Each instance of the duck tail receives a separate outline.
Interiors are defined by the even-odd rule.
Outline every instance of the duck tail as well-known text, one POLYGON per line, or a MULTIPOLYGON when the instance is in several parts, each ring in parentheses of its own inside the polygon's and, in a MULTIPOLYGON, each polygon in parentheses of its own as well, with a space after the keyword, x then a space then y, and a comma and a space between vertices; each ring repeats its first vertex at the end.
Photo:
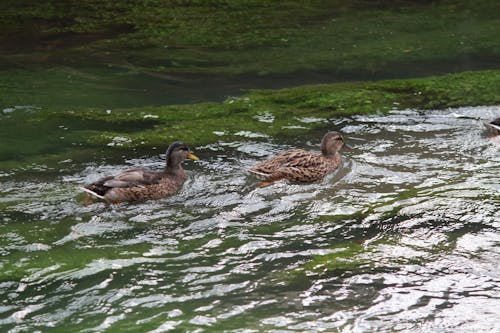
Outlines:
POLYGON ((248 169, 249 172, 261 177, 265 178, 269 178, 270 175, 267 173, 261 172, 254 169, 248 169))
POLYGON ((276 178, 278 179, 274 179, 266 181, 259 182, 256 186, 256 187, 261 188, 269 186, 275 184, 277 182, 283 181, 285 179, 283 178, 276 178))
POLYGON ((100 195, 95 192, 84 187, 80 187, 80 189, 89 194, 103 200, 106 200, 105 197, 100 195))

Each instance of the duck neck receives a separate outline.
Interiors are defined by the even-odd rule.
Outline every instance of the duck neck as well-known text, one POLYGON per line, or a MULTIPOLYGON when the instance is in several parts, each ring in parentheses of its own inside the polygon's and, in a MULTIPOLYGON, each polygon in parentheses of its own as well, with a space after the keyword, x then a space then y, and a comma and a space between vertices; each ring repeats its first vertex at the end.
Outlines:
POLYGON ((340 155, 338 151, 338 150, 331 151, 327 151, 324 147, 322 150, 322 155, 327 158, 335 158, 340 155))
POLYGON ((182 167, 181 163, 174 163, 169 159, 166 164, 165 171, 165 173, 175 175, 182 175, 184 174, 184 170, 182 167))
POLYGON ((342 159, 341 154, 337 151, 332 152, 334 153, 326 154, 328 155, 323 154, 324 157, 330 161, 329 164, 336 167, 336 166, 340 164, 342 159))

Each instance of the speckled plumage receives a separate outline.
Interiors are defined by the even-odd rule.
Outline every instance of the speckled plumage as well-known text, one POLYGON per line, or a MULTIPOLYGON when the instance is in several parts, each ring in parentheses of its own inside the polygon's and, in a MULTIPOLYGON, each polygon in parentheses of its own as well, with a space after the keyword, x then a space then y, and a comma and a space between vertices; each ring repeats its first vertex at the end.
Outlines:
POLYGON ((261 183, 260 186, 267 186, 277 181, 285 179, 296 182, 311 182, 321 179, 328 174, 338 168, 341 163, 341 157, 339 151, 345 144, 341 135, 337 132, 328 132, 323 138, 321 144, 322 153, 320 154, 309 152, 302 149, 295 149, 284 152, 270 159, 257 164, 249 169, 249 171, 264 178, 266 182, 261 183))
POLYGON ((174 142, 168 149, 166 153, 166 168, 162 171, 153 171, 139 168, 126 170, 114 176, 109 176, 102 178, 95 182, 84 187, 83 190, 88 193, 109 203, 117 203, 127 201, 139 201, 160 199, 171 195, 177 192, 185 181, 185 172, 181 164, 183 160, 188 159, 198 160, 198 158, 190 152, 188 146, 181 142, 174 142))

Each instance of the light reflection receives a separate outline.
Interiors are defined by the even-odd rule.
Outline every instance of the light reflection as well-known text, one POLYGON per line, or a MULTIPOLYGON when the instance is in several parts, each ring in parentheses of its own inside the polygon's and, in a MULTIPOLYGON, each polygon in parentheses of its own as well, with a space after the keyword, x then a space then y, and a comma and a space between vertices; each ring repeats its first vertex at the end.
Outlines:
MULTIPOLYGON (((92 321, 91 331, 112 330, 121 325, 148 324, 153 332, 190 328, 201 330, 240 321, 259 330, 374 331, 427 329, 487 330, 496 327, 492 310, 500 294, 498 274, 498 192, 500 160, 497 147, 488 139, 477 117, 487 119, 499 112, 498 107, 479 107, 421 113, 413 110, 386 115, 362 116, 325 123, 325 127, 338 126, 353 144, 354 150, 344 152, 344 165, 339 171, 320 182, 304 185, 281 183, 265 188, 255 188, 256 180, 244 170, 259 160, 293 147, 315 149, 314 131, 303 138, 271 138, 252 132, 237 133, 241 140, 195 148, 205 154, 206 160, 190 167, 184 188, 175 196, 158 201, 107 207, 100 202, 86 207, 73 199, 75 186, 110 172, 115 166, 83 165, 80 172, 49 181, 1 181, 1 228, 9 227, 9 232, 0 233, 1 257, 0 295, 7 301, 0 303, 0 327, 10 328, 20 324, 34 329, 92 321), (25 193, 16 190, 20 183, 25 193)), ((157 157, 128 159, 127 166, 158 165, 157 157)), ((264 113, 259 121, 271 121, 273 116, 264 113)), ((320 122, 324 119, 303 119, 307 122, 320 122)))

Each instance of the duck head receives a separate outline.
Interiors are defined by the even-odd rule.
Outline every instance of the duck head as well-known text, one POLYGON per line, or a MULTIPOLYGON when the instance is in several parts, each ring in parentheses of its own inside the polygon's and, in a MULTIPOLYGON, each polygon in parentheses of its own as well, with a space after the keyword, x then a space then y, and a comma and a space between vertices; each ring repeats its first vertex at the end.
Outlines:
POLYGON ((195 160, 199 160, 199 158, 191 152, 189 148, 184 142, 176 141, 169 146, 166 152, 166 168, 178 168, 182 162, 186 159, 195 160))
POLYGON ((341 134, 335 131, 331 131, 327 133, 326 133, 322 139, 321 144, 321 150, 323 155, 327 156, 331 156, 336 154, 341 148, 345 147, 350 148, 346 144, 341 134))

